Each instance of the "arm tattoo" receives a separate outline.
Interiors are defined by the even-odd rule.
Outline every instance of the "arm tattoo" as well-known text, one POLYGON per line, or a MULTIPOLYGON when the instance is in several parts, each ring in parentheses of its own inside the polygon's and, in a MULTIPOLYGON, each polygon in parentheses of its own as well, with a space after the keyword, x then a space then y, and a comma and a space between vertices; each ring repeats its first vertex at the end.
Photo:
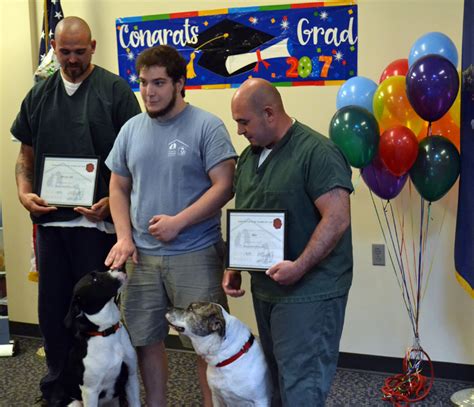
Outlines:
POLYGON ((22 155, 20 155, 16 163, 15 170, 15 174, 17 179, 21 177, 22 178, 31 183, 33 183, 33 171, 32 167, 28 164, 22 155))

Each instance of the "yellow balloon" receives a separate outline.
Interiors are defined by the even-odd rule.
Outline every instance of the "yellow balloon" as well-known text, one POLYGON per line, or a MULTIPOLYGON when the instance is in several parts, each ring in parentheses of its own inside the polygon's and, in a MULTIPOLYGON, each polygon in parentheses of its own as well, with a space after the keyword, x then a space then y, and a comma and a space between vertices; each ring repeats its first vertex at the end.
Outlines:
POLYGON ((412 107, 407 97, 406 90, 405 76, 393 76, 384 80, 378 87, 374 95, 373 104, 374 115, 378 121, 380 129, 387 129, 394 126, 401 125, 407 127, 418 135, 424 124, 424 120, 418 116, 412 107))
POLYGON ((460 107, 461 109, 460 97, 461 91, 459 90, 456 98, 452 106, 449 111, 449 115, 450 114, 452 119, 457 126, 460 127, 460 107))

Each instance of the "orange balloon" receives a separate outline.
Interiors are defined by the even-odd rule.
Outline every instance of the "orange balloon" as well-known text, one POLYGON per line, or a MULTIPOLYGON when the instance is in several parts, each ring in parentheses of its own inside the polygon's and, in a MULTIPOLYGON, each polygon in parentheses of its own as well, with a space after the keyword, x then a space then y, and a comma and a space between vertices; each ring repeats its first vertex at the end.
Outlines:
POLYGON ((412 107, 407 96, 406 89, 405 76, 393 76, 387 78, 380 84, 375 92, 373 100, 373 105, 374 115, 379 123, 379 127, 385 129, 396 126, 402 125, 412 130, 414 134, 419 134, 423 127, 425 122, 415 111, 412 107))
MULTIPOLYGON (((460 129, 452 115, 452 109, 439 120, 432 123, 431 134, 434 135, 440 135, 446 138, 452 142, 456 147, 459 152, 460 150, 460 129)), ((425 122, 424 127, 418 135, 418 140, 420 141, 425 138, 428 134, 428 122, 425 122)))

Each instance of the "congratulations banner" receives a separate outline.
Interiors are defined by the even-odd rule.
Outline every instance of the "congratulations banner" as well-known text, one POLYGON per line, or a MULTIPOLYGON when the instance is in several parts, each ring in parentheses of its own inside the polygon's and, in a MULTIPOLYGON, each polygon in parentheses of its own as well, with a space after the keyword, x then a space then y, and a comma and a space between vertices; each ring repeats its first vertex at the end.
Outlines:
POLYGON ((252 77, 264 78, 278 86, 323 85, 337 85, 357 74, 357 7, 352 1, 335 3, 313 3, 224 9, 121 18, 116 20, 119 69, 120 75, 128 81, 133 90, 138 90, 138 75, 135 69, 135 59, 142 50, 156 45, 165 44, 176 47, 188 62, 187 73, 187 89, 237 87, 246 79, 252 77))

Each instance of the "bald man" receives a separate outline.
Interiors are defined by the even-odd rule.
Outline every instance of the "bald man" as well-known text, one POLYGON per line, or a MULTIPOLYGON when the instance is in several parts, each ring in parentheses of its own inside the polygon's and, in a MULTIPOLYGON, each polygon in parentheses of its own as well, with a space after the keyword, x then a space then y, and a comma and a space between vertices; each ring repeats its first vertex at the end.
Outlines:
MULTIPOLYGON (((243 152, 238 161, 235 179, 235 204, 237 209, 268 209, 288 211, 287 258, 263 272, 251 272, 252 297, 261 341, 272 374, 275 387, 273 406, 323 406, 336 369, 348 293, 351 284, 353 263, 350 221, 350 194, 352 190, 350 167, 339 149, 327 138, 289 116, 285 111, 280 94, 269 82, 261 79, 249 79, 243 83, 234 95, 231 103, 232 115, 237 124, 238 133, 247 138, 250 144, 243 152)), ((244 295, 239 271, 226 270, 223 280, 223 287, 227 295, 238 297, 244 295)))
POLYGON ((40 385, 42 397, 45 403, 51 398, 52 389, 60 374, 71 344, 71 334, 63 327, 63 321, 68 309, 74 284, 85 274, 93 270, 105 270, 104 259, 116 240, 109 209, 109 188, 110 172, 104 164, 120 129, 127 120, 141 112, 136 98, 125 80, 90 62, 97 46, 87 23, 79 17, 67 17, 58 23, 52 45, 61 67, 59 71, 33 87, 22 102, 21 108, 11 128, 11 132, 21 143, 16 166, 16 177, 19 199, 37 226, 37 247, 39 275, 39 322, 44 341, 48 371, 40 385), (64 157, 99 157, 98 174, 93 206, 89 207, 76 206, 64 207, 50 205, 40 195, 42 162, 45 154, 64 157))

